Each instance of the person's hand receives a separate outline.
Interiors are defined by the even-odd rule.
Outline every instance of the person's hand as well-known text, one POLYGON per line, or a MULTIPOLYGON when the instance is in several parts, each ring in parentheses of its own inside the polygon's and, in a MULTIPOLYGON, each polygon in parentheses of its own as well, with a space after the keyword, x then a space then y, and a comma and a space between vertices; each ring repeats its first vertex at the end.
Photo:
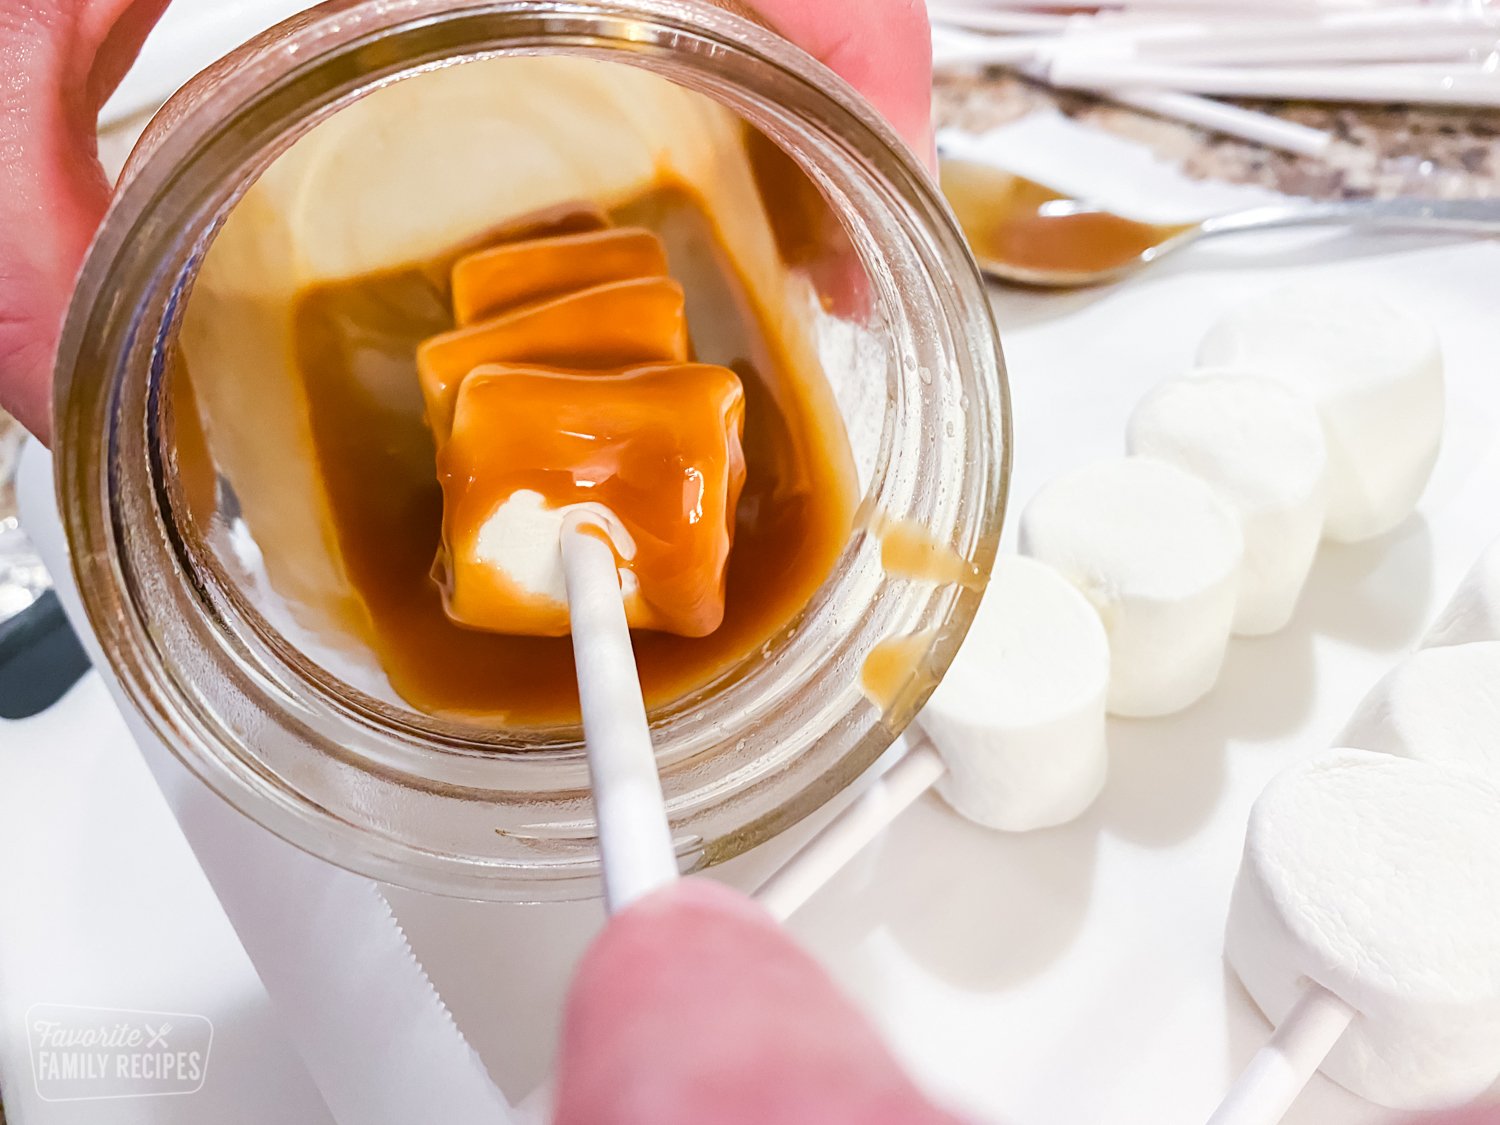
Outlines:
POLYGON ((845 999, 821 968, 792 942, 765 911, 739 894, 706 880, 690 879, 657 892, 614 918, 585 957, 572 986, 566 1012, 553 1125, 958 1125, 957 1119, 932 1106, 900 1068, 867 1020, 845 999))
POLYGON ((167 0, 0 0, 0 225, 0 404, 46 442, 50 433, 51 375, 57 336, 81 261, 107 205, 110 189, 96 156, 96 123, 101 106, 125 75, 146 35, 165 9, 167 0))
MULTIPOLYGON (((0 404, 45 442, 50 439, 52 370, 58 334, 79 266, 108 203, 110 188, 96 156, 97 114, 128 69, 169 0, 0 0, 0 404)), ((773 26, 823 60, 868 96, 919 153, 929 155, 930 44, 923 0, 760 0, 749 5, 773 26)))

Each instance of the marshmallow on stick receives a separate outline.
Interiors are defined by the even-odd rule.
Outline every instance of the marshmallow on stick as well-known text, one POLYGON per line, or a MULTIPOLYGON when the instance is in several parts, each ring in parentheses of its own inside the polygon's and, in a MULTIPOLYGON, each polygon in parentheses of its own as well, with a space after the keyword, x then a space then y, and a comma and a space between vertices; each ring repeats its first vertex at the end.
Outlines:
POLYGON ((1216 1114, 1211 1125, 1267 1125, 1278 1120, 1318 1064, 1332 1079, 1373 1102, 1403 1109, 1453 1106, 1479 1096, 1500 1074, 1500 787, 1470 773, 1366 751, 1340 749, 1322 753, 1275 778, 1252 809, 1242 864, 1232 899, 1226 938, 1226 959, 1262 1011, 1281 1028, 1216 1114))
POLYGON ((1227 370, 1206 371, 1163 383, 1141 401, 1128 423, 1128 452, 1170 462, 1204 480, 1239 516, 1245 543, 1234 628, 1238 634, 1259 635, 1277 632, 1290 621, 1322 537, 1326 505, 1327 453, 1321 422, 1311 401, 1281 383, 1254 374, 1227 370))
POLYGON ((744 391, 733 371, 708 364, 645 366, 613 375, 493 365, 477 367, 461 384, 451 434, 437 456, 444 497, 442 545, 435 568, 450 617, 470 627, 517 634, 562 636, 571 630, 558 544, 561 527, 570 514, 587 512, 614 545, 627 616, 632 627, 704 637, 722 623, 734 514, 745 471, 740 439, 744 413, 744 391))
POLYGON ((689 362, 682 287, 667 277, 665 251, 651 231, 609 229, 603 214, 576 208, 525 225, 521 234, 458 260, 453 272, 456 329, 423 342, 417 363, 443 491, 442 536, 433 571, 450 618, 471 628, 530 635, 571 635, 608 906, 615 911, 676 877, 678 870, 630 635, 631 626, 702 637, 721 624, 736 505, 745 473, 741 441, 745 394, 737 376, 727 368, 689 362))
POLYGON ((788 917, 910 805, 935 785, 954 810, 989 829, 1024 831, 1058 825, 1078 817, 1098 796, 1107 772, 1105 700, 1109 682, 1109 645, 1097 613, 1074 587, 1049 567, 1025 557, 1009 556, 998 560, 971 630, 947 674, 917 720, 926 737, 914 735, 908 753, 786 863, 756 893, 777 916, 788 917))
POLYGON ((1406 659, 1384 678, 1362 702, 1340 737, 1339 744, 1475 771, 1500 784, 1500 642, 1477 642, 1419 650, 1406 659))
POLYGON ((1211 328, 1199 350, 1201 365, 1249 370, 1280 380, 1310 397, 1318 406, 1326 432, 1329 457, 1329 500, 1325 536, 1340 542, 1358 542, 1390 531, 1412 512, 1435 463, 1443 429, 1444 389, 1442 356, 1437 336, 1429 325, 1389 305, 1381 296, 1348 284, 1306 283, 1270 292, 1229 313, 1211 328))
POLYGON ((1500 540, 1488 547, 1464 578, 1455 594, 1422 641, 1425 648, 1484 641, 1500 641, 1500 540))
POLYGON ((575 207, 522 224, 513 239, 465 256, 452 269, 456 329, 424 341, 417 358, 444 498, 441 542, 433 570, 449 617, 473 629, 559 637, 571 631, 563 529, 584 520, 611 544, 628 625, 702 637, 721 624, 735 509, 745 473, 741 441, 745 397, 739 379, 728 368, 685 362, 688 346, 682 289, 667 275, 662 241, 648 230, 611 228, 599 212, 575 207))
POLYGON ((948 768, 937 790, 963 816, 987 827, 1022 832, 1062 824, 1079 816, 1098 796, 1106 776, 1105 703, 1111 674, 1108 641, 1098 614, 1077 589, 1049 567, 1026 557, 1006 556, 996 564, 980 610, 956 659, 918 718, 948 768))
POLYGON ((1204 482, 1173 465, 1139 456, 1092 464, 1052 481, 1038 493, 1021 515, 1020 551, 1050 565, 1076 586, 1099 611, 1109 639, 1111 659, 1109 710, 1118 715, 1140 717, 1168 714, 1187 707, 1211 689, 1217 679, 1233 624, 1244 546, 1238 517, 1204 482))

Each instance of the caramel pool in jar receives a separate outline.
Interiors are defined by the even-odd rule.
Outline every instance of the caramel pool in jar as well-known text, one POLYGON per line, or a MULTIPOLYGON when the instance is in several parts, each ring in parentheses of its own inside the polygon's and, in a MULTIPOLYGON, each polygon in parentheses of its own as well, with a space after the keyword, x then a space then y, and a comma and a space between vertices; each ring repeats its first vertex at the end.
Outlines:
MULTIPOLYGON (((309 415, 332 522, 350 581, 369 614, 369 641, 397 693, 427 713, 492 716, 512 726, 542 727, 577 721, 578 707, 570 638, 509 636, 463 628, 448 617, 430 573, 442 518, 442 490, 434 474, 434 441, 418 406, 417 349, 421 341, 455 327, 447 281, 453 255, 305 290, 296 309, 295 359, 308 391, 309 415)), ((809 382, 777 332, 774 312, 757 307, 727 255, 710 216, 683 187, 665 184, 610 212, 616 225, 654 230, 666 245, 671 274, 684 285, 693 358, 728 367, 739 376, 745 391, 744 452, 747 478, 738 504, 722 625, 701 639, 637 630, 633 638, 647 705, 660 705, 702 686, 767 641, 796 615, 828 574, 847 539, 852 519, 852 488, 832 420, 802 390, 809 382)))

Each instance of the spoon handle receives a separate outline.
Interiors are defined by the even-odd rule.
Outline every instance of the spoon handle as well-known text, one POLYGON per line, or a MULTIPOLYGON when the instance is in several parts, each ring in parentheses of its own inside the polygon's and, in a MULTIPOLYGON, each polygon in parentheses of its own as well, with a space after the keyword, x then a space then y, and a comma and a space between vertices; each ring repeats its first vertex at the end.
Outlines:
POLYGON ((1377 201, 1361 200, 1274 204, 1209 218, 1201 224, 1200 231, 1203 236, 1258 229, 1303 226, 1345 225, 1352 227, 1421 231, 1432 230, 1476 234, 1500 235, 1500 200, 1444 200, 1394 199, 1377 201))

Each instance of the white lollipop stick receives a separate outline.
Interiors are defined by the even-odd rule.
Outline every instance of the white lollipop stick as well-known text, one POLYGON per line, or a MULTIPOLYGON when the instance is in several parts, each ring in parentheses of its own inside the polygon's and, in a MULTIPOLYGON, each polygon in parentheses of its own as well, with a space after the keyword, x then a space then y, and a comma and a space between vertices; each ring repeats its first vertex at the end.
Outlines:
POLYGON ((1280 1121, 1349 1025, 1354 1014, 1350 1006, 1319 985, 1308 983, 1299 999, 1264 1046, 1255 1055, 1209 1120, 1207 1125, 1273 1125, 1280 1121))
POLYGON ((787 920, 902 813, 943 776, 947 768, 933 744, 924 737, 915 737, 907 754, 891 767, 856 801, 820 830, 755 892, 755 897, 779 920, 787 920))
POLYGON ((677 878, 679 874, 624 607, 614 550, 587 515, 579 514, 566 520, 560 541, 571 622, 571 633, 604 876, 606 906, 612 913, 677 878))

